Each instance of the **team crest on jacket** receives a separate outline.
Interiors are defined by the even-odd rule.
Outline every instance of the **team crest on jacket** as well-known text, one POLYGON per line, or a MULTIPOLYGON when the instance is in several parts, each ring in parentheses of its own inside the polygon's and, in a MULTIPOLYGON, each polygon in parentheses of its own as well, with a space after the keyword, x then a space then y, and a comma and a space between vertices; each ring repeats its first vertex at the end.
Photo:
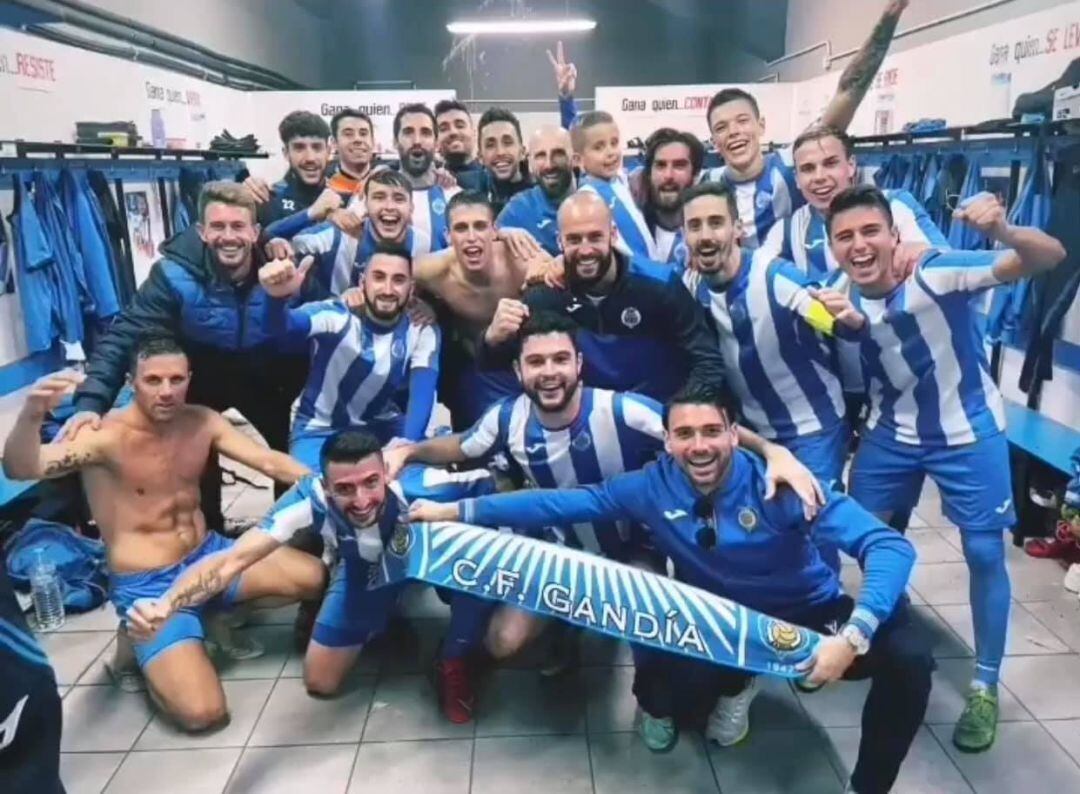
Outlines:
POLYGON ((413 534, 410 528, 406 525, 399 525, 396 529, 392 536, 389 544, 391 553, 397 556, 401 557, 405 556, 411 547, 413 542, 413 534))
POLYGON ((763 615, 762 614, 759 618, 759 628, 762 640, 770 647, 782 655, 793 653, 802 648, 806 641, 805 633, 798 627, 783 621, 763 615))
POLYGON ((431 202, 431 208, 434 213, 442 215, 445 210, 446 206, 446 202, 441 198, 437 198, 431 202))
POLYGON ((740 509, 737 515, 737 519, 739 524, 745 531, 749 533, 756 529, 758 522, 758 517, 755 511, 749 507, 745 507, 740 509))
POLYGON ((391 353, 394 358, 404 358, 406 353, 406 347, 404 342, 400 339, 394 341, 391 347, 391 353))
POLYGON ((636 308, 631 306, 624 309, 621 315, 621 321, 626 328, 633 329, 641 323, 642 317, 640 311, 636 308))

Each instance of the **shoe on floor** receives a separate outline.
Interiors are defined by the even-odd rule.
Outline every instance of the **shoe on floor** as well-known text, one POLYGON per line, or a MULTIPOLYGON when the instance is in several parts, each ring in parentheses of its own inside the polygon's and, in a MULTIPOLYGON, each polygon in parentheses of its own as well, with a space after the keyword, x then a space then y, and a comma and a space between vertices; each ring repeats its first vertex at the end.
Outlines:
POLYGON ((678 730, 672 717, 656 718, 642 711, 639 732, 647 748, 654 753, 665 753, 673 749, 678 740, 678 730))
POLYGON ((1069 566, 1063 581, 1063 585, 1066 590, 1075 593, 1080 593, 1080 563, 1074 563, 1069 566))
POLYGON ((548 643, 544 658, 539 668, 539 674, 546 678, 553 678, 575 671, 580 665, 580 632, 575 629, 564 624, 558 624, 548 629, 553 632, 548 643))
POLYGON ((720 747, 730 747, 742 741, 749 734, 749 708, 758 690, 757 677, 751 679, 743 691, 734 696, 720 698, 709 716, 705 733, 707 739, 715 741, 720 747))
POLYGON ((463 657, 454 659, 438 660, 435 664, 435 681, 440 708, 450 722, 456 724, 464 724, 472 721, 475 699, 467 662, 463 657))
POLYGON ((953 743, 960 751, 973 753, 984 751, 991 747, 995 739, 999 710, 997 691, 984 685, 974 684, 968 692, 965 707, 955 727, 953 735, 953 743))

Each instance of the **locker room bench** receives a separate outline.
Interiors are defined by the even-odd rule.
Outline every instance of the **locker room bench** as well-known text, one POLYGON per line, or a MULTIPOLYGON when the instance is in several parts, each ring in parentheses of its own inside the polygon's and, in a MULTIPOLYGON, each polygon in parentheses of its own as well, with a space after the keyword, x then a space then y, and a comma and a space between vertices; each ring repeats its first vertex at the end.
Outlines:
POLYGON ((1006 399, 1005 403, 1006 435, 1012 450, 1021 454, 1013 454, 1013 490, 1018 520, 1014 533, 1014 545, 1022 545, 1027 535, 1026 528, 1036 526, 1040 520, 1038 505, 1032 504, 1029 494, 1032 472, 1031 461, 1036 461, 1067 476, 1071 474, 1070 459, 1080 446, 1080 432, 1045 416, 1032 409, 1006 399))

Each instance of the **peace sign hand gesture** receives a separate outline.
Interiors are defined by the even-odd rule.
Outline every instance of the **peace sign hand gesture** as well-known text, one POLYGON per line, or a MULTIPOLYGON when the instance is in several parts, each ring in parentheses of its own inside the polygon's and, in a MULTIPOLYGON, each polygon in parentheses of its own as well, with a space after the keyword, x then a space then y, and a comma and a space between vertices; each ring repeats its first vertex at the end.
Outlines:
POLYGON ((565 59, 563 43, 558 40, 555 55, 549 50, 545 51, 554 70, 559 95, 563 97, 572 96, 575 90, 577 73, 576 66, 572 63, 567 63, 565 59))

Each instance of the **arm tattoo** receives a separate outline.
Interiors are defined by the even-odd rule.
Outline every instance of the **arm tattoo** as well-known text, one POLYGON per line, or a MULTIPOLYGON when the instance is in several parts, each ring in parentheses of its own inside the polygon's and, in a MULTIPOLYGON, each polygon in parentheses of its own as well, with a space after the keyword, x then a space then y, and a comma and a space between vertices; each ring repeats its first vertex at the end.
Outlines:
POLYGON ((72 451, 67 451, 60 459, 48 462, 44 468, 44 474, 45 478, 63 475, 80 469, 92 462, 94 457, 91 452, 86 452, 80 453, 72 451))
POLYGON ((192 583, 175 594, 172 598, 173 607, 177 609, 194 604, 202 603, 221 592, 223 587, 219 571, 211 570, 202 574, 192 583))
POLYGON ((888 15, 882 17, 873 30, 868 40, 843 72, 839 81, 839 90, 843 92, 854 91, 864 94, 870 86, 887 52, 895 32, 899 19, 899 15, 888 15))

